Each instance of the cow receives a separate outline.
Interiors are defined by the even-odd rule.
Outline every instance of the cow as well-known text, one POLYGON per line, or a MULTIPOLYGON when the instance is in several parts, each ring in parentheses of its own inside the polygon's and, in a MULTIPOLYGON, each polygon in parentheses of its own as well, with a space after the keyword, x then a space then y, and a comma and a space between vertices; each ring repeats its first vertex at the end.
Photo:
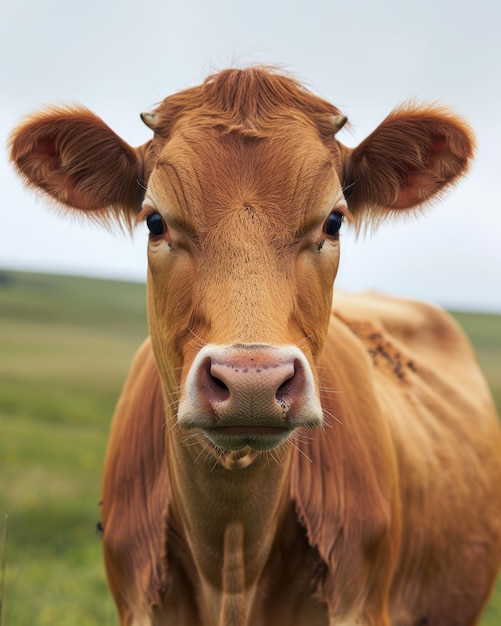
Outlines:
POLYGON ((122 626, 469 626, 476 624, 494 585, 501 561, 501 431, 492 400, 467 338, 448 314, 431 305, 375 294, 333 294, 343 222, 358 230, 416 211, 436 199, 466 172, 474 152, 474 134, 462 119, 443 106, 407 104, 396 109, 356 148, 345 147, 335 136, 348 120, 338 109, 285 74, 265 66, 221 71, 197 86, 172 95, 142 117, 154 136, 139 148, 132 148, 101 120, 82 106, 49 107, 23 120, 10 137, 11 159, 27 185, 88 218, 130 227, 145 221, 148 229, 147 305, 150 335, 134 359, 111 425, 102 492, 102 522, 105 568, 122 626))

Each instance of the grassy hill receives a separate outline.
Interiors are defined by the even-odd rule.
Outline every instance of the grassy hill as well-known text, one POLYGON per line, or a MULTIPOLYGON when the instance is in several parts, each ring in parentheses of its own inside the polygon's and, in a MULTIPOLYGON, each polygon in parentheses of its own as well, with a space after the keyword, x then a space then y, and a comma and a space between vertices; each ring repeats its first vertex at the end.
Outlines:
MULTIPOLYGON (((100 539, 95 530, 99 515, 101 474, 111 414, 134 352, 147 333, 144 285, 91 279, 8 272, 0 272, 0 530, 4 525, 4 516, 8 514, 7 561, 2 626, 103 626, 116 624, 115 610, 108 593, 102 564, 100 539)), ((479 352, 479 358, 501 409, 501 316, 457 314, 457 318, 469 333, 479 352)), ((481 626, 501 625, 501 588, 500 584, 481 626)))

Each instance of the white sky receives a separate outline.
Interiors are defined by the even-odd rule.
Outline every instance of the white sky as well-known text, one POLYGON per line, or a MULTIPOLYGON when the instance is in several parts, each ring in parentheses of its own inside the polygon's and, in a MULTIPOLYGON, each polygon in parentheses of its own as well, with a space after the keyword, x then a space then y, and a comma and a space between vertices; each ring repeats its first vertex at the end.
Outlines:
MULTIPOLYGON (((342 242, 342 260, 337 286, 350 290, 375 289, 406 296, 423 298, 457 308, 501 311, 501 206, 499 201, 501 125, 501 3, 490 0, 424 0, 410 3, 403 0, 258 0, 244 4, 236 0, 140 0, 88 0, 84 3, 65 0, 0 0, 0 135, 5 139, 20 117, 47 103, 80 102, 93 110, 133 146, 148 141, 151 132, 141 124, 138 114, 173 92, 200 83, 207 74, 234 64, 278 63, 345 112, 353 125, 353 133, 342 131, 338 137, 348 145, 357 145, 396 105, 409 98, 447 103, 470 121, 478 137, 477 159, 468 177, 437 206, 420 219, 386 226, 373 236, 355 240, 346 230, 342 242)), ((92 225, 54 215, 25 191, 13 173, 3 149, 0 165, 2 208, 0 215, 0 267, 142 280, 145 275, 146 232, 140 229, 132 242, 127 236, 115 236, 92 225)))

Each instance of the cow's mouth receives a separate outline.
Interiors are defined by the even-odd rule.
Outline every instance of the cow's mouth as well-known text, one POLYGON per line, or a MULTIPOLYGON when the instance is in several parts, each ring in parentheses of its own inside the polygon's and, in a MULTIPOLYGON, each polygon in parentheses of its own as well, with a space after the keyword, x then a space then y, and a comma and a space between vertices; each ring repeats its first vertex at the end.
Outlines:
POLYGON ((205 427, 202 430, 205 436, 213 445, 222 450, 233 451, 248 447, 258 451, 265 451, 274 449, 286 441, 295 428, 287 427, 259 426, 219 426, 210 428, 205 427))

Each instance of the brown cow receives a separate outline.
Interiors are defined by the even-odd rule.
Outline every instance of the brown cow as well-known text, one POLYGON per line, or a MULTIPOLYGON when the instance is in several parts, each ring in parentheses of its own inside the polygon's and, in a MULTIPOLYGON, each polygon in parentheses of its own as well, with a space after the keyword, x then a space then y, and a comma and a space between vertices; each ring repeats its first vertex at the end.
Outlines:
POLYGON ((135 150, 91 113, 81 107, 48 109, 27 119, 12 135, 12 158, 26 183, 97 219, 117 218, 128 225, 146 219, 149 229, 148 311, 151 336, 137 354, 114 417, 105 468, 102 509, 106 569, 122 625, 297 626, 463 626, 475 624, 493 586, 501 560, 501 433, 490 395, 467 340, 447 314, 423 304, 370 295, 331 298, 339 259, 339 232, 343 219, 360 227, 429 202, 465 172, 473 152, 473 134, 462 120, 439 106, 398 108, 356 149, 345 148, 334 136, 347 119, 333 106, 308 92, 291 79, 264 68, 222 71, 199 86, 168 98, 142 118, 154 132, 153 139, 135 150))

